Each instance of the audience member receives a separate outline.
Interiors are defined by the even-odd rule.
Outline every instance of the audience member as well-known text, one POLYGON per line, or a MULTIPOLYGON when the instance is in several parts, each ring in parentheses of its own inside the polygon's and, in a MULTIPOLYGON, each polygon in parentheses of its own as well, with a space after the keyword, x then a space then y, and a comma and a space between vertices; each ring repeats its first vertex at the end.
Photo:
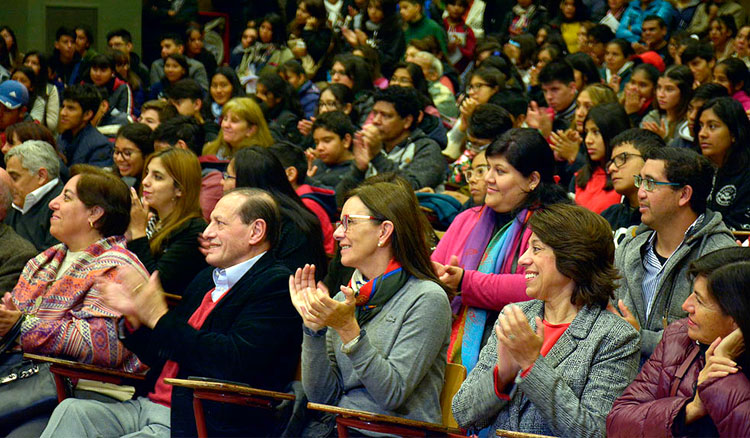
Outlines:
POLYGON ((750 110, 750 96, 747 92, 750 88, 750 75, 747 67, 744 62, 737 58, 728 58, 718 63, 714 69, 713 82, 726 88, 729 96, 741 103, 744 111, 750 110))
POLYGON ((281 65, 280 72, 284 78, 293 88, 296 92, 297 97, 303 110, 304 118, 311 118, 316 114, 318 106, 318 102, 321 93, 317 86, 308 79, 302 66, 297 60, 290 60, 281 65))
MULTIPOLYGON (((124 343, 141 357, 151 368, 147 376, 148 396, 120 403, 104 403, 86 400, 66 399, 55 411, 42 437, 116 433, 122 435, 143 432, 160 435, 196 436, 192 390, 165 385, 164 378, 199 376, 242 382, 257 388, 280 391, 292 380, 298 362, 300 345, 299 321, 285 293, 289 270, 273 257, 273 251, 279 244, 279 209, 273 198, 261 190, 243 189, 229 193, 218 203, 204 236, 211 243, 206 252, 206 262, 213 267, 202 270, 184 293, 184 297, 175 309, 168 310, 157 274, 147 280, 136 278, 130 273, 120 276, 116 281, 100 281, 104 300, 126 316, 119 329, 124 343)), ((230 404, 219 403, 211 405, 211 413, 206 422, 209 434, 258 435, 265 436, 273 434, 279 423, 265 411, 230 404)))
POLYGON ((618 203, 620 196, 614 189, 612 181, 607 172, 606 163, 610 159, 612 148, 612 140, 617 134, 630 128, 630 122, 623 108, 618 103, 608 103, 595 106, 591 109, 585 119, 584 142, 586 149, 586 159, 582 168, 576 174, 573 182, 576 204, 583 206, 599 214, 610 206, 618 203))
POLYGON ((663 140, 655 134, 649 131, 637 128, 631 128, 620 133, 611 140, 611 153, 604 170, 609 174, 613 188, 622 198, 621 203, 612 205, 600 213, 609 223, 615 234, 615 243, 618 244, 623 237, 625 231, 632 226, 638 226, 641 222, 640 204, 638 194, 638 189, 635 185, 634 175, 639 175, 645 161, 645 157, 654 149, 666 146, 663 140))
MULTIPOLYGON (((151 64, 149 78, 149 83, 154 86, 165 78, 165 68, 168 55, 173 55, 178 54, 183 55, 184 51, 184 41, 176 34, 167 34, 162 37, 160 42, 161 48, 161 58, 156 60, 151 64)), ((208 78, 205 67, 199 62, 191 58, 186 58, 187 67, 186 76, 195 80, 203 89, 208 90, 208 78)))
POLYGON ((141 108, 141 114, 138 120, 138 122, 145 124, 154 130, 162 123, 178 114, 176 108, 172 105, 165 101, 159 100, 152 100, 144 103, 141 108))
POLYGON ((144 163, 146 159, 154 150, 151 130, 147 125, 139 123, 122 126, 117 133, 113 151, 114 171, 116 175, 120 176, 127 185, 137 190, 140 188, 143 171, 145 167, 144 163))
POLYGON ((171 87, 181 80, 190 78, 189 73, 189 67, 188 58, 179 53, 173 53, 166 55, 164 61, 164 76, 157 82, 152 82, 149 94, 148 99, 152 100, 157 99, 168 99, 168 92, 171 87))
POLYGON ((504 15, 502 21, 496 26, 489 27, 485 26, 485 32, 489 35, 497 35, 499 41, 503 41, 507 38, 526 33, 536 35, 542 25, 548 21, 547 9, 542 3, 531 0, 516 0, 516 4, 512 6, 512 10, 503 11, 504 15))
POLYGON ((404 41, 407 45, 413 39, 421 39, 428 35, 435 36, 439 43, 441 52, 446 55, 448 54, 447 41, 447 36, 445 31, 440 25, 425 14, 423 1, 419 0, 401 0, 399 3, 399 11, 402 21, 405 25, 404 30, 404 41))
POLYGON ((217 67, 217 61, 215 55, 204 48, 204 41, 205 33, 202 26, 190 25, 184 33, 186 45, 185 43, 184 55, 188 58, 196 60, 204 66, 208 78, 212 77, 217 67))
POLYGON ((307 208, 316 215, 320 223, 323 236, 324 249, 327 255, 333 255, 335 251, 335 242, 333 238, 333 226, 330 218, 337 213, 335 205, 335 192, 330 189, 305 184, 307 169, 307 162, 304 152, 295 145, 287 143, 277 143, 269 149, 283 166, 289 183, 307 208))
POLYGON ((234 70, 227 66, 219 66, 211 78, 208 97, 206 95, 205 102, 201 108, 201 110, 204 120, 211 120, 220 126, 223 105, 231 99, 235 97, 244 97, 245 93, 234 70))
POLYGON ((253 99, 246 97, 237 97, 232 99, 223 106, 221 128, 218 137, 214 140, 205 144, 201 155, 214 155, 220 160, 230 160, 238 150, 251 145, 268 146, 273 145, 273 139, 260 107, 253 99))
POLYGON ((419 97, 414 89, 392 86, 376 93, 372 125, 368 125, 355 138, 353 148, 354 161, 348 175, 344 176, 336 189, 338 194, 342 194, 366 178, 378 173, 395 171, 408 180, 415 190, 424 187, 436 187, 440 185, 445 175, 445 165, 437 143, 416 127, 420 112, 419 97))
POLYGON ((707 101, 697 113, 695 124, 697 131, 695 146, 717 169, 712 188, 708 197, 708 208, 721 214, 725 224, 732 230, 750 230, 750 182, 748 178, 748 167, 750 163, 750 123, 740 103, 731 98, 725 97, 707 101))
POLYGON ((134 103, 132 90, 126 80, 117 77, 115 59, 109 54, 96 54, 88 61, 89 65, 89 77, 84 82, 90 83, 100 89, 105 89, 109 97, 107 98, 110 115, 115 116, 122 114, 131 119, 134 114, 134 103))
POLYGON ((347 115, 339 111, 331 111, 320 114, 313 123, 311 132, 315 143, 314 150, 307 150, 308 166, 307 177, 314 185, 334 188, 340 183, 342 178, 349 173, 354 157, 352 152, 353 140, 356 129, 347 115))
POLYGON ((115 68, 117 76, 126 82, 130 86, 133 98, 132 106, 133 108, 133 117, 139 116, 142 104, 143 104, 146 98, 147 90, 146 84, 142 82, 139 76, 132 70, 129 57, 126 53, 119 50, 112 50, 112 56, 115 62, 115 68))
POLYGON ((113 50, 121 51, 128 55, 130 62, 130 69, 138 76, 143 87, 146 88, 149 86, 150 82, 149 70, 141 60, 138 54, 133 51, 132 35, 129 31, 123 28, 119 28, 111 31, 107 33, 106 38, 108 46, 113 50))
POLYGON ((656 96, 657 85, 660 74, 657 68, 650 64, 645 63, 639 65, 633 69, 631 80, 627 83, 623 94, 622 103, 631 120, 632 126, 640 126, 641 121, 650 110, 654 104, 654 100, 656 96))
POLYGON ((668 143, 677 138, 681 129, 687 124, 687 109, 693 93, 693 76, 689 68, 681 65, 676 65, 667 69, 658 80, 655 109, 651 111, 642 119, 640 127, 651 131, 659 135, 668 143))
POLYGON ((744 343, 748 330, 746 315, 750 308, 747 291, 750 274, 750 249, 731 247, 711 252, 691 263, 688 270, 693 287, 681 307, 689 316, 666 326, 662 339, 636 379, 616 401, 607 419, 607 435, 615 437, 624 436, 644 436, 658 434, 681 436, 742 436, 750 434, 750 428, 745 418, 749 414, 746 401, 750 390, 748 378, 748 353, 744 343))
POLYGON ((660 17, 667 25, 671 27, 676 19, 676 12, 672 5, 666 0, 640 0, 631 2, 621 17, 616 33, 616 38, 623 38, 633 43, 637 43, 642 36, 642 25, 646 17, 653 15, 660 17))
POLYGON ((0 84, 0 136, 2 136, 7 128, 12 125, 24 121, 27 117, 27 111, 29 99, 29 95, 26 87, 18 81, 12 80, 6 80, 0 84))
POLYGON ((713 46, 714 56, 717 62, 727 59, 733 56, 734 47, 733 40, 737 33, 737 26, 734 19, 731 15, 719 15, 713 17, 710 22, 710 29, 708 34, 708 38, 713 46))
POLYGON ((49 81, 48 57, 37 51, 28 51, 23 58, 23 65, 32 69, 36 76, 36 81, 33 85, 36 98, 31 106, 31 115, 32 119, 37 120, 48 128, 53 131, 57 129, 60 107, 60 101, 57 87, 49 81))
POLYGON ((240 150, 230 162, 224 175, 224 186, 225 192, 237 187, 242 188, 246 187, 262 189, 270 193, 281 209, 281 245, 275 248, 275 254, 278 260, 292 271, 307 264, 314 264, 319 267, 318 271, 319 279, 325 277, 326 258, 323 246, 323 236, 320 223, 315 215, 309 211, 289 183, 281 163, 266 147, 252 146, 240 150))
POLYGON ((5 156, 6 168, 12 179, 13 208, 8 210, 5 220, 19 235, 33 244, 38 251, 42 251, 56 244, 57 240, 50 232, 50 220, 54 212, 48 207, 51 201, 59 196, 63 189, 63 183, 59 180, 60 170, 60 161, 53 147, 48 143, 37 140, 30 140, 10 149, 5 156))
POLYGON ((367 44, 376 48, 380 56, 380 63, 382 71, 386 76, 391 76, 395 65, 404 57, 406 40, 399 11, 400 2, 396 0, 368 0, 365 15, 366 20, 361 27, 359 33, 355 30, 353 34, 349 31, 342 29, 342 36, 351 46, 367 44))
POLYGON ((530 129, 511 129, 490 145, 484 153, 489 167, 484 177, 486 184, 485 206, 478 209, 471 209, 456 218, 447 231, 448 239, 441 239, 431 257, 441 280, 450 288, 462 292, 453 301, 454 318, 452 339, 447 356, 449 361, 462 364, 471 370, 477 362, 482 344, 487 337, 482 334, 489 329, 487 322, 494 320, 494 312, 499 312, 506 304, 529 299, 523 292, 523 267, 518 265, 516 257, 527 249, 530 232, 526 225, 535 212, 554 203, 570 202, 565 192, 554 180, 554 158, 546 142, 537 131, 530 129))
POLYGON ((277 74, 273 73, 267 73, 260 76, 256 85, 256 98, 260 100, 265 117, 272 135, 276 141, 289 141, 296 144, 301 142, 301 136, 297 128, 298 121, 304 116, 299 100, 293 87, 277 74))
POLYGON ((202 111, 204 103, 203 97, 204 93, 199 84, 192 79, 180 79, 166 90, 166 95, 169 101, 176 109, 178 114, 195 118, 202 130, 205 141, 209 142, 216 139, 220 130, 220 126, 211 119, 204 120, 202 111))
MULTIPOLYGON (((241 61, 236 70, 241 82, 245 84, 263 73, 274 73, 278 67, 288 60, 293 59, 294 55, 286 45, 285 27, 281 16, 271 13, 259 20, 258 39, 245 51, 241 61)), ((254 91, 248 88, 248 92, 254 91)))
POLYGON ((206 224, 202 217, 199 200, 201 173, 200 165, 197 158, 191 151, 178 148, 170 148, 152 154, 146 159, 141 187, 142 198, 131 188, 132 204, 130 212, 130 221, 126 235, 129 249, 135 253, 149 272, 158 271, 161 285, 169 292, 181 296, 192 279, 191 273, 200 272, 205 266, 203 255, 198 251, 198 236, 205 230, 206 224))
POLYGON ((60 134, 57 141, 60 151, 65 155, 66 161, 69 166, 76 164, 90 164, 98 166, 107 166, 112 164, 112 143, 90 123, 99 110, 102 98, 99 92, 92 84, 71 85, 63 93, 63 101, 58 128, 60 134))
MULTIPOLYGON (((341 264, 356 269, 349 283, 331 296, 323 283, 315 283, 316 266, 305 266, 290 277, 289 286, 292 302, 303 319, 302 380, 305 392, 310 401, 439 424, 441 416, 439 400, 446 363, 445 356, 450 335, 450 310, 448 298, 430 264, 424 221, 413 213, 419 209, 415 196, 400 185, 392 183, 366 184, 356 189, 344 205, 335 235, 341 247, 341 264), (395 325, 384 322, 395 317, 395 325)), ((318 435, 330 435, 335 424, 328 419, 325 431, 319 429, 318 435)))
POLYGON ((11 27, 6 25, 2 25, 4 26, 0 26, 0 35, 3 39, 6 45, 6 47, 9 53, 11 63, 11 67, 15 69, 23 64, 22 59, 23 61, 24 54, 19 50, 18 43, 15 33, 11 27))
POLYGON ((476 44, 477 39, 472 28, 466 24, 465 15, 468 11, 472 2, 468 0, 447 0, 445 3, 447 13, 442 22, 444 28, 447 33, 448 39, 447 47, 448 49, 448 60, 459 70, 463 70, 471 61, 476 44))
POLYGON ((10 175, 4 169, 0 169, 0 283, 0 293, 4 293, 12 290, 15 286, 23 269, 27 262, 38 254, 38 250, 27 240, 18 235, 11 226, 3 222, 11 210, 13 195, 11 189, 13 185, 13 181, 10 175))
POLYGON ((76 34, 74 43, 76 52, 80 55, 83 62, 89 62, 97 53, 91 46, 94 38, 91 29, 84 25, 79 24, 74 28, 75 36, 76 34))
POLYGON ((683 126, 679 133, 679 137, 673 140, 669 145, 673 147, 678 147, 693 148, 695 143, 695 138, 697 137, 696 120, 697 114, 704 104, 714 98, 729 96, 725 87, 715 83, 708 83, 698 86, 694 91, 693 96, 688 105, 687 120, 687 125, 683 126))
POLYGON ((578 34, 583 25, 586 15, 586 8, 581 0, 561 0, 559 3, 559 9, 558 13, 549 23, 558 28, 562 34, 568 53, 576 53, 580 50, 578 40, 578 34))
POLYGON ((746 21, 746 14, 743 7, 738 3, 732 0, 716 0, 706 3, 701 3, 697 8, 690 24, 687 29, 688 34, 696 34, 702 37, 708 34, 711 19, 722 15, 731 15, 734 19, 736 28, 741 27, 746 21))
POLYGON ((624 39, 618 38, 609 42, 606 46, 606 50, 604 58, 604 64, 602 77, 605 84, 609 85, 616 93, 620 94, 625 90, 625 86, 630 82, 634 64, 630 59, 634 52, 628 41, 624 39))
POLYGON ((603 218, 581 207, 557 204, 539 211, 529 221, 530 230, 529 247, 519 257, 518 264, 525 269, 526 282, 525 293, 533 300, 517 305, 505 306, 480 356, 479 363, 468 375, 452 402, 453 413, 459 425, 465 428, 507 429, 527 433, 561 436, 604 435, 606 417, 615 399, 634 378, 638 370, 638 334, 631 326, 604 309, 613 294, 617 272, 613 263, 615 250, 609 225, 603 218))
POLYGON ((50 59, 49 67, 51 71, 50 76, 60 88, 68 87, 81 81, 86 68, 80 56, 76 51, 75 43, 76 35, 75 30, 61 25, 57 30, 55 36, 54 50, 50 59))
POLYGON ((334 57, 330 71, 331 83, 338 83, 346 86, 351 89, 354 95, 353 109, 358 118, 356 122, 357 126, 363 126, 374 105, 373 94, 373 85, 372 74, 369 70, 366 63, 363 59, 350 54, 342 53, 334 57))
POLYGON ((690 262, 711 251, 736 244, 733 237, 722 221, 721 214, 705 209, 714 171, 709 161, 690 150, 673 148, 655 148, 643 157, 646 161, 640 172, 634 179, 637 188, 642 224, 630 230, 617 248, 615 258, 617 269, 625 274, 619 283, 616 295, 620 312, 641 333, 641 353, 643 361, 652 354, 662 335, 665 325, 686 316, 681 306, 691 289, 686 274, 690 262))
POLYGON ((681 65, 688 66, 693 74, 694 80, 697 85, 702 85, 711 82, 714 68, 716 60, 711 45, 707 43, 695 41, 691 41, 686 46, 685 50, 680 54, 681 65))

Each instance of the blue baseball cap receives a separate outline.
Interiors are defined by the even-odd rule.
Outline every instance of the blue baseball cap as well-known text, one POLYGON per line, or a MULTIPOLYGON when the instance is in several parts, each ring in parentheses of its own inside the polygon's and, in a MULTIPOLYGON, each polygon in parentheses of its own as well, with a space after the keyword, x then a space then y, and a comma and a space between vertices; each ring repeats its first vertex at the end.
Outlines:
POLYGON ((9 109, 13 110, 25 105, 28 103, 29 97, 28 92, 24 85, 17 81, 13 80, 6 80, 0 84, 0 102, 9 109))

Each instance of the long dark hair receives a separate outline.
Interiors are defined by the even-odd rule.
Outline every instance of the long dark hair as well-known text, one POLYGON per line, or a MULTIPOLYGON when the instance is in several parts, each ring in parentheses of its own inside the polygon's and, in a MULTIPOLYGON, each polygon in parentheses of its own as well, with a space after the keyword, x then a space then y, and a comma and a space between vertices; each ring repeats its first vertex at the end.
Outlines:
POLYGON ((555 161, 553 153, 545 139, 537 130, 529 128, 513 128, 489 145, 486 151, 486 158, 502 156, 519 172, 526 178, 534 172, 538 172, 540 176, 540 182, 532 191, 528 192, 526 199, 515 209, 519 211, 525 208, 537 208, 552 204, 563 202, 571 203, 565 190, 555 181, 555 161))
POLYGON ((352 90, 354 93, 356 98, 360 92, 366 91, 370 91, 374 89, 372 74, 369 69, 365 60, 349 53, 343 53, 335 56, 331 65, 332 66, 337 62, 341 63, 344 68, 346 75, 352 80, 353 84, 352 90))
POLYGON ((273 94, 275 98, 281 99, 279 103, 273 108, 267 107, 267 104, 262 106, 268 109, 267 119, 275 119, 282 111, 286 110, 291 112, 299 118, 303 118, 304 114, 300 102, 294 90, 290 84, 284 80, 276 73, 267 73, 260 76, 258 83, 263 85, 268 91, 273 94))
POLYGON ((717 171, 717 178, 724 175, 735 175, 746 171, 750 163, 750 123, 741 103, 730 97, 722 97, 712 99, 705 103, 698 112, 694 124, 696 133, 694 141, 695 147, 700 150, 699 130, 701 114, 710 108, 714 113, 727 127, 733 141, 722 165, 717 171))
MULTIPOLYGON (((236 187, 248 187, 261 189, 270 193, 278 203, 281 211, 282 219, 291 221, 308 238, 308 242, 315 248, 323 249, 323 239, 320 222, 317 217, 306 208, 301 199, 294 190, 288 180, 283 166, 269 149, 258 146, 252 146, 238 150, 234 156, 234 166, 236 174, 236 187)), ((317 272, 325 273, 325 265, 318 267, 316 262, 317 272)))
POLYGON ((29 57, 33 56, 37 57, 40 67, 39 74, 35 75, 35 80, 34 87, 36 96, 41 96, 45 101, 48 97, 47 90, 47 86, 49 79, 49 60, 46 55, 38 51, 28 51, 23 58, 23 62, 24 64, 29 57))
MULTIPOLYGON (((693 95, 693 89, 694 77, 691 71, 688 67, 681 65, 674 65, 667 69, 662 76, 676 82, 678 88, 680 92, 680 99, 677 105, 676 111, 678 115, 677 121, 686 120, 688 105, 693 95)), ((670 138, 674 136, 674 129, 678 123, 672 123, 669 131, 666 136, 670 138)), ((658 103, 656 102, 654 104, 658 109, 658 103)), ((660 113, 663 110, 659 109, 660 113)))
POLYGON ((425 106, 430 105, 434 105, 431 95, 429 93, 427 83, 422 70, 419 66, 411 62, 401 61, 394 66, 393 70, 394 74, 397 69, 405 69, 409 74, 411 78, 413 86, 425 100, 425 106))
MULTIPOLYGON (((238 97, 245 97, 245 92, 234 69, 228 66, 219 66, 209 80, 209 89, 211 81, 215 76, 220 75, 224 76, 228 80, 232 87, 232 93, 231 98, 238 97)), ((213 116, 211 113, 211 106, 214 102, 213 98, 209 92, 206 97, 202 106, 201 112, 205 120, 212 120, 213 116)))
MULTIPOLYGON (((587 133, 586 126, 587 121, 592 120, 600 132, 604 143, 604 154, 602 160, 595 163, 587 152, 586 157, 586 162, 576 176, 576 185, 582 189, 586 187, 596 169, 604 166, 604 165, 611 155, 612 148, 611 141, 616 135, 630 128, 630 119, 622 106, 618 103, 606 103, 592 107, 587 116, 584 122, 584 141, 587 133)), ((614 187, 608 174, 604 189, 610 192, 614 187)))

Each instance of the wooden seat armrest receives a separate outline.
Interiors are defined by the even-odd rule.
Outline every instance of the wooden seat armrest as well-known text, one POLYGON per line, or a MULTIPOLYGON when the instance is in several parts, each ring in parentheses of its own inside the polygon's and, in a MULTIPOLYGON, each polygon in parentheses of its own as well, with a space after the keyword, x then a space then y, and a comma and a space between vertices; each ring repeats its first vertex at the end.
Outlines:
POLYGON ((175 307, 181 302, 182 298, 180 295, 177 295, 165 292, 164 295, 165 298, 169 309, 173 309, 175 307))
POLYGON ((239 384, 213 381, 207 381, 195 379, 187 379, 165 378, 165 383, 175 386, 183 387, 202 392, 227 393, 233 393, 238 395, 253 396, 282 401, 283 400, 295 400, 295 396, 291 394, 261 389, 239 384))
POLYGON ((420 430, 431 436, 437 435, 462 434, 460 429, 427 422, 357 410, 344 408, 328 405, 309 402, 307 407, 310 409, 337 415, 339 417, 362 421, 363 425, 351 425, 351 427, 366 429, 368 424, 372 424, 389 425, 414 430, 420 430))
POLYGON ((135 385, 145 380, 146 373, 131 373, 114 369, 58 358, 38 355, 28 353, 24 353, 24 358, 40 362, 50 363, 50 370, 54 376, 59 402, 70 396, 69 391, 69 386, 65 384, 65 379, 84 379, 113 384, 118 385, 135 385))
POLYGON ((531 433, 512 431, 508 430, 498 429, 496 431, 496 435, 500 437, 511 438, 555 438, 546 435, 542 435, 531 433))

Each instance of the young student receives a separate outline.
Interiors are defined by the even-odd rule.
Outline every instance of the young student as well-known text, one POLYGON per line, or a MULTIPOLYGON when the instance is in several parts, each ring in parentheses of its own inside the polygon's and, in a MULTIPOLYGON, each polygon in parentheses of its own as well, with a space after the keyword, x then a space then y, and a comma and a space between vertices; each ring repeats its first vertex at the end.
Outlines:
MULTIPOLYGON (((165 34, 161 39, 160 43, 161 47, 161 57, 153 62, 150 69, 150 84, 153 86, 163 80, 165 76, 165 66, 168 55, 184 54, 184 43, 181 37, 176 34, 165 34)), ((205 67, 198 61, 186 57, 187 69, 184 76, 192 78, 204 89, 208 91, 208 77, 205 67)))
POLYGON ((93 85, 87 84, 71 85, 63 91, 63 100, 58 127, 60 133, 57 143, 59 150, 66 156, 68 167, 77 164, 89 164, 102 167, 112 165, 112 154, 113 144, 91 124, 103 100, 100 93, 93 85))
POLYGON ((337 212, 335 200, 335 192, 332 190, 305 184, 307 165, 305 154, 301 149, 294 145, 287 143, 278 143, 269 148, 270 152, 280 161, 285 170, 286 175, 289 182, 306 207, 318 217, 323 235, 323 244, 326 254, 331 255, 335 254, 335 241, 333 237, 334 230, 331 218, 337 216, 337 212))
POLYGON ((681 65, 676 65, 668 68, 658 80, 655 109, 649 112, 643 119, 640 126, 658 134, 668 143, 678 136, 682 125, 687 125, 687 108, 693 94, 693 76, 689 68, 681 65))
POLYGON ((580 49, 577 35, 579 31, 583 26, 586 14, 586 8, 581 0, 562 0, 559 4, 559 15, 552 19, 550 24, 560 29, 562 35, 569 53, 577 53, 580 49))
POLYGON ((73 29, 62 26, 57 29, 56 33, 53 53, 51 57, 49 66, 52 71, 56 85, 60 89, 79 82, 82 78, 85 67, 82 62, 81 57, 75 50, 75 41, 76 35, 73 29))
POLYGON ((203 90, 199 84, 193 79, 183 79, 178 81, 167 90, 167 96, 168 100, 176 109, 179 115, 194 117, 203 130, 205 141, 213 141, 218 135, 220 128, 218 124, 212 120, 204 120, 201 112, 203 103, 203 90))
POLYGON ((121 78, 117 77, 114 58, 108 54, 97 54, 90 58, 89 78, 86 81, 101 89, 105 89, 109 95, 108 100, 109 109, 114 115, 123 114, 130 119, 134 118, 133 94, 129 84, 121 78))
POLYGON ((82 25, 77 25, 74 29, 76 35, 75 42, 75 49, 85 63, 89 61, 98 53, 90 47, 93 40, 93 35, 90 29, 86 26, 82 25))
POLYGON ((309 118, 314 116, 317 110, 319 97, 321 93, 319 89, 312 81, 307 78, 303 67, 298 61, 293 59, 286 62, 282 65, 279 72, 286 81, 296 90, 305 118, 309 118))
POLYGON ((613 189, 612 181, 607 174, 605 165, 611 155, 611 141, 618 133, 630 128, 629 119, 622 106, 617 103, 607 103, 595 106, 589 111, 584 124, 584 144, 586 148, 586 157, 584 166, 575 174, 574 189, 576 203, 593 211, 598 214, 619 201, 621 196, 613 189))
POLYGON ((728 97, 727 89, 716 83, 709 83, 697 87, 694 91, 693 96, 688 105, 687 118, 687 124, 680 129, 679 133, 679 137, 674 139, 668 146, 672 147, 694 148, 694 139, 696 135, 696 124, 695 122, 697 114, 705 103, 712 99, 720 97, 728 97))
POLYGON ((596 24, 588 30, 587 44, 589 48, 588 54, 591 56, 598 68, 602 68, 605 60, 607 46, 614 38, 614 34, 608 26, 601 24, 596 24))
POLYGON ((697 41, 692 41, 687 44, 685 49, 680 56, 681 64, 689 67, 693 74, 696 85, 701 85, 713 81, 712 72, 716 62, 711 44, 697 41))
POLYGON ((447 38, 445 30, 437 23, 433 20, 425 16, 423 9, 424 5, 423 0, 401 0, 399 3, 400 13, 402 20, 406 25, 404 32, 404 39, 407 46, 410 40, 415 39, 421 39, 429 35, 435 36, 438 40, 442 53, 448 55, 447 38))
POLYGON ((602 77, 605 83, 611 87, 616 93, 620 94, 624 92, 626 84, 629 82, 633 72, 633 63, 630 59, 634 54, 632 47, 627 40, 618 38, 609 42, 606 46, 604 61, 604 66, 602 69, 602 77))
POLYGON ((737 58, 727 58, 716 65, 713 74, 713 82, 726 88, 731 97, 741 103, 745 111, 750 110, 750 97, 747 92, 750 85, 750 76, 747 68, 744 62, 737 58))
POLYGON ((320 113, 313 123, 311 131, 315 142, 315 148, 307 150, 308 167, 307 174, 311 185, 334 188, 349 171, 353 160, 352 147, 352 142, 356 129, 349 116, 339 111, 329 111, 331 112, 320 113))
POLYGON ((471 27, 467 26, 463 17, 469 6, 469 0, 446 0, 445 3, 447 14, 443 21, 443 26, 447 33, 448 37, 448 59, 458 71, 463 71, 472 60, 476 43, 476 37, 471 27))
POLYGON ((718 62, 733 56, 733 39, 737 33, 737 26, 734 19, 731 15, 719 15, 712 18, 710 24, 710 29, 708 35, 714 50, 714 56, 718 62))
POLYGON ((664 147, 664 141, 657 135, 649 131, 638 128, 632 128, 622 132, 614 137, 611 142, 611 154, 605 166, 605 170, 609 176, 612 186, 618 195, 622 196, 621 202, 612 205, 600 213, 609 223, 615 234, 615 243, 619 243, 626 229, 632 226, 638 226, 641 222, 641 215, 639 209, 638 189, 634 182, 634 175, 639 175, 645 162, 645 158, 651 150, 660 147, 664 147))

